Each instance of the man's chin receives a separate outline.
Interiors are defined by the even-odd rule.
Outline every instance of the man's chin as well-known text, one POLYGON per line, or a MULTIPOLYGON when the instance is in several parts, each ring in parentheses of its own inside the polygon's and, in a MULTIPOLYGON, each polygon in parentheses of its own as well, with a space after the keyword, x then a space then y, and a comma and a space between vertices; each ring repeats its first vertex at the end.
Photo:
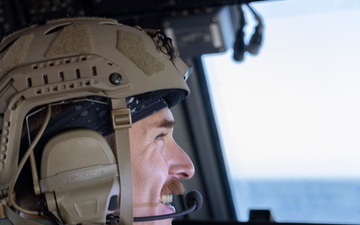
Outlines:
POLYGON ((168 219, 158 220, 150 221, 140 222, 136 222, 133 224, 146 225, 171 225, 173 220, 172 218, 168 219))
POLYGON ((171 225, 173 220, 172 217, 171 219, 167 219, 154 221, 152 222, 156 222, 153 224, 160 225, 171 225))
POLYGON ((159 211, 158 215, 165 215, 175 213, 176 211, 175 207, 170 204, 166 204, 160 203, 159 205, 159 209, 158 213, 159 211))
MULTIPOLYGON (((134 217, 144 217, 161 216, 171 214, 176 212, 176 211, 175 207, 170 204, 166 204, 161 202, 154 204, 155 203, 147 204, 143 203, 143 204, 136 203, 132 206, 134 206, 134 217)), ((148 225, 154 224, 159 225, 168 225, 172 223, 173 217, 168 219, 154 220, 141 222, 141 225, 145 224, 148 225)))

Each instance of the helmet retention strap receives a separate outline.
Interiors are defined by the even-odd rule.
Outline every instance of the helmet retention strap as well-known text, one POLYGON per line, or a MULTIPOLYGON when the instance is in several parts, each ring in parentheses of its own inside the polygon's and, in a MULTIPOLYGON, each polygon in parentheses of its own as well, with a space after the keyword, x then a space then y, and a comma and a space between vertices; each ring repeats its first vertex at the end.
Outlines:
POLYGON ((131 115, 130 111, 126 106, 126 102, 125 97, 121 99, 112 99, 112 115, 114 131, 115 132, 116 158, 118 165, 120 183, 119 204, 120 208, 119 213, 119 225, 129 225, 133 224, 133 210, 132 187, 131 164, 130 150, 129 135, 129 129, 131 126, 131 115))

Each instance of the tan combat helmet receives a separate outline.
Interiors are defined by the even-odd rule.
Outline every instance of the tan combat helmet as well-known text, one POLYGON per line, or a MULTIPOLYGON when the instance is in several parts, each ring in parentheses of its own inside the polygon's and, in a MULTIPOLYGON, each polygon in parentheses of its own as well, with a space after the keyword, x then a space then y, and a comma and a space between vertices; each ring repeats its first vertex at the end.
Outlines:
MULTIPOLYGON (((101 135, 86 131, 56 138, 51 149, 61 148, 69 138, 91 138, 83 143, 95 142, 99 143, 100 153, 105 160, 101 170, 90 162, 82 168, 77 168, 70 164, 67 169, 54 167, 52 162, 42 165, 42 175, 35 192, 45 195, 49 211, 51 211, 67 223, 80 223, 88 221, 103 223, 106 214, 114 211, 97 212, 94 208, 102 204, 106 205, 114 199, 107 199, 102 203, 81 199, 70 206, 54 198, 55 192, 64 197, 61 193, 70 186, 75 188, 88 180, 85 179, 97 174, 106 175, 111 179, 109 190, 120 190, 116 207, 120 212, 119 218, 129 225, 132 221, 132 200, 128 129, 131 125, 131 114, 126 105, 127 97, 149 92, 159 91, 171 107, 190 94, 186 81, 189 69, 179 57, 177 50, 171 45, 171 40, 157 30, 147 30, 123 25, 112 19, 80 17, 82 18, 69 18, 50 21, 43 25, 29 27, 6 37, 0 45, 0 114, 1 134, 0 157, 0 187, 7 217, 13 215, 12 207, 18 210, 14 198, 14 186, 24 162, 33 155, 31 147, 19 160, 19 151, 24 119, 30 111, 37 107, 44 106, 50 111, 51 105, 72 99, 83 98, 89 96, 100 96, 110 98, 112 107, 112 120, 119 152, 116 159, 111 158, 107 145, 102 143, 101 135), (78 208, 71 209, 75 204, 78 208), (72 179, 75 183, 68 183, 72 179)), ((37 174, 33 172, 35 184, 37 174)), ((79 196, 78 191, 72 196, 79 196)), ((53 160, 49 155, 47 160, 53 160)), ((24 213, 39 213, 30 211, 24 213)), ((35 139, 32 145, 36 145, 35 139)), ((46 127, 45 122, 42 129, 46 127)))

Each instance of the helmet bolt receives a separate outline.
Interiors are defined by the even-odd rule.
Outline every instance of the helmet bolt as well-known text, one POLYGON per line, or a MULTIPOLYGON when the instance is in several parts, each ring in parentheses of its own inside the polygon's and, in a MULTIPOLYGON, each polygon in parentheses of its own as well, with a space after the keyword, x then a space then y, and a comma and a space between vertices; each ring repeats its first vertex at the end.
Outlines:
POLYGON ((122 81, 122 76, 118 73, 113 73, 111 74, 110 74, 109 78, 110 82, 114 85, 120 85, 122 81))

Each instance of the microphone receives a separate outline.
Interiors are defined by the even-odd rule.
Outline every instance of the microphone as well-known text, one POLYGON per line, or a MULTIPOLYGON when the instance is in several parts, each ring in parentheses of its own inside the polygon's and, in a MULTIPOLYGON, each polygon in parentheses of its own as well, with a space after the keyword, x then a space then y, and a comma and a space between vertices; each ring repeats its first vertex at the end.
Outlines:
POLYGON ((158 220, 167 219, 182 216, 192 212, 196 211, 201 208, 203 201, 202 194, 201 196, 200 192, 194 190, 186 194, 185 198, 186 206, 189 208, 185 210, 177 213, 177 212, 169 214, 153 216, 139 217, 134 217, 134 222, 140 222, 158 220))

